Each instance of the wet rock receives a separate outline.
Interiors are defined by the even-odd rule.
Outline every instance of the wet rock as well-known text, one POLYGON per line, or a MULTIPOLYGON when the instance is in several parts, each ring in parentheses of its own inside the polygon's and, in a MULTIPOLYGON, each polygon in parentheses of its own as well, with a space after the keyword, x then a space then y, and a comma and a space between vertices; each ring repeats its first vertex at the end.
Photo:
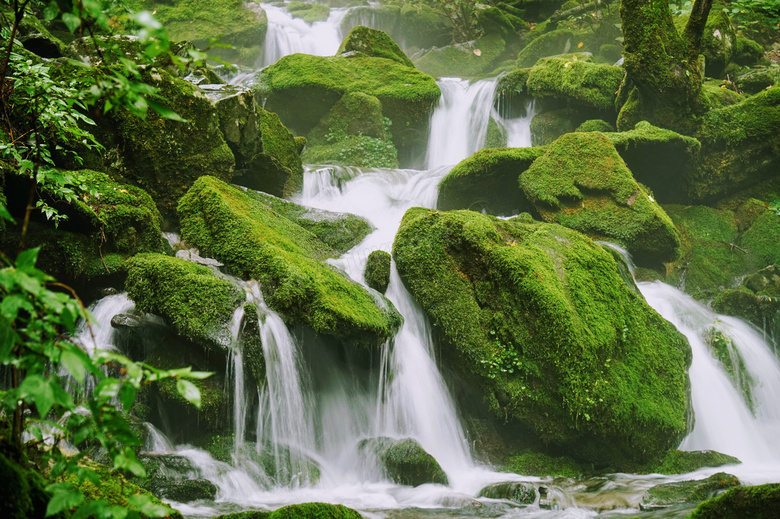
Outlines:
POLYGON ((591 115, 577 110, 566 108, 546 111, 536 114, 533 118, 530 125, 531 140, 534 147, 545 146, 552 143, 564 134, 574 132, 580 124, 584 123, 591 115))
POLYGON ((712 498, 701 504, 691 515, 691 519, 734 519, 751 517, 756 518, 762 517, 767 518, 774 517, 780 509, 780 483, 773 483, 758 486, 733 488, 718 496, 712 498))
POLYGON ((388 479, 398 484, 404 485, 417 486, 428 483, 447 485, 449 480, 437 461, 428 453, 414 439, 394 439, 386 437, 379 437, 362 440, 358 447, 364 455, 375 456, 380 462, 388 479))
POLYGON ((531 504, 536 500, 537 494, 536 488, 533 484, 525 482, 520 482, 512 481, 492 484, 484 488, 478 493, 478 497, 484 497, 494 499, 504 499, 513 501, 519 504, 531 504))
POLYGON ((194 467, 190 460, 185 457, 172 454, 140 454, 137 459, 143 464, 147 474, 147 478, 133 478, 133 482, 160 498, 185 503, 201 499, 215 500, 217 488, 212 482, 200 477, 199 470, 194 467))
POLYGON ((726 489, 740 485, 739 481, 735 476, 724 473, 718 473, 703 480, 675 482, 658 485, 651 488, 643 495, 640 504, 640 509, 644 511, 656 510, 679 504, 699 502, 712 497, 726 489))
POLYGON ((362 516, 356 511, 341 505, 337 505, 322 503, 306 503, 302 504, 289 505, 281 508, 270 514, 267 519, 297 519, 306 518, 329 519, 362 519, 362 516))
POLYGON ((351 30, 337 51, 337 55, 340 55, 351 52, 371 57, 387 58, 398 62, 399 64, 410 67, 414 67, 413 63, 393 40, 392 38, 382 31, 363 26, 357 26, 351 30))
POLYGON ((385 293, 389 283, 391 264, 391 258, 390 254, 384 251, 373 251, 368 257, 366 264, 364 275, 368 286, 381 293, 385 293))
POLYGON ((705 467, 717 467, 730 464, 740 464, 740 460, 734 457, 714 451, 689 451, 671 450, 667 452, 662 461, 658 464, 648 466, 643 472, 666 474, 682 474, 692 472, 705 467))
POLYGON ((506 42, 497 34, 489 34, 471 42, 454 44, 439 48, 430 49, 414 60, 415 66, 422 71, 435 77, 472 77, 491 72, 495 68, 497 61, 506 50, 506 42))

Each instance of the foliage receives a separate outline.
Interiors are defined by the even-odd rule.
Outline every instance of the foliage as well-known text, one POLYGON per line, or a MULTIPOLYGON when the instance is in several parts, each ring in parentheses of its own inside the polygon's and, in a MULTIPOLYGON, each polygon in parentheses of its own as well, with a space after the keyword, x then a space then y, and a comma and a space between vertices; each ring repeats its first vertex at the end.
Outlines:
POLYGON ((771 27, 780 28, 780 4, 774 0, 730 0, 723 9, 732 19, 736 21, 740 29, 757 30, 759 25, 767 25, 771 27))

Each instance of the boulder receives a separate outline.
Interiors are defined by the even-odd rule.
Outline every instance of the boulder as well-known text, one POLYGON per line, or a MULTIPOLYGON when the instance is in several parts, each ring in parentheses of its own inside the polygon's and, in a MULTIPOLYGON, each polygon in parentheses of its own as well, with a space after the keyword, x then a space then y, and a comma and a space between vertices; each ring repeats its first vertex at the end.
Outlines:
POLYGON ((524 216, 505 220, 469 211, 443 212, 414 208, 406 212, 394 244, 393 255, 402 280, 429 317, 439 341, 443 365, 478 387, 493 412, 511 425, 515 435, 538 439, 560 453, 601 466, 628 467, 657 457, 680 442, 686 433, 689 413, 687 368, 692 357, 686 340, 623 283, 612 256, 583 235, 561 226, 535 222, 524 216))
POLYGON ((327 20, 330 14, 330 7, 322 4, 302 2, 290 2, 285 5, 286 9, 295 17, 301 19, 305 22, 310 25, 315 22, 327 20))
POLYGON ((336 55, 342 55, 348 53, 356 53, 371 57, 383 58, 390 59, 397 62, 402 65, 413 68, 414 64, 388 34, 382 31, 363 26, 357 26, 352 29, 340 46, 336 55))
POLYGON ((614 125, 602 119, 591 119, 584 122, 578 126, 575 130, 575 132, 590 132, 594 131, 605 132, 616 132, 614 125))
POLYGON ((491 72, 495 67, 498 59, 504 52, 506 48, 506 42, 497 34, 489 34, 471 42, 454 44, 443 47, 431 49, 415 59, 414 63, 422 72, 437 77, 472 77, 491 72))
POLYGON ((280 508, 269 515, 267 519, 362 519, 361 514, 354 510, 341 505, 337 505, 325 503, 305 503, 290 505, 280 508))
POLYGON ((518 474, 529 476, 538 476, 542 477, 547 476, 557 477, 576 478, 582 475, 586 471, 577 462, 570 458, 566 457, 555 457, 539 452, 528 452, 511 457, 505 469, 518 474))
POLYGON ((594 115, 594 114, 568 108, 543 111, 536 114, 531 121, 530 126, 531 139, 533 147, 545 146, 552 143, 565 134, 574 132, 580 125, 594 115))
POLYGON ((693 472, 702 468, 709 467, 719 467, 724 465, 739 464, 740 460, 734 457, 714 451, 682 451, 677 449, 668 451, 660 462, 646 466, 642 471, 646 473, 656 473, 672 475, 693 472))
POLYGON ((739 317, 748 321, 774 338, 780 337, 780 269, 775 265, 771 265, 761 270, 748 275, 737 289, 726 289, 718 294, 712 304, 714 310, 719 313, 739 317))
POLYGON ((537 493, 535 486, 531 483, 523 482, 512 481, 508 482, 496 483, 483 488, 479 492, 477 497, 483 497, 493 499, 505 499, 519 504, 528 505, 533 504, 536 499, 537 493))
POLYGON ((389 284, 391 268, 391 258, 390 254, 384 251, 378 250, 370 253, 367 259, 364 276, 368 286, 381 293, 385 293, 389 284))
POLYGON ((199 247, 204 253, 221 261, 234 272, 260 281, 267 304, 281 314, 286 321, 308 324, 314 331, 357 344, 379 344, 396 332, 402 320, 387 299, 378 299, 340 272, 322 261, 337 253, 308 231, 276 213, 265 204, 239 190, 211 177, 202 177, 179 203, 182 236, 186 241, 199 247))
POLYGON ((722 9, 709 15, 702 37, 701 52, 705 58, 705 75, 711 77, 720 78, 724 75, 726 68, 736 54, 738 43, 736 31, 727 14, 722 9))
POLYGON ((533 66, 539 59, 568 53, 575 50, 584 52, 591 51, 588 38, 567 29, 558 29, 540 35, 532 40, 519 52, 517 60, 517 68, 521 69, 533 66))
POLYGON ((348 11, 341 23, 341 34, 347 33, 353 28, 360 25, 373 27, 389 34, 403 49, 426 48, 450 44, 452 37, 452 23, 443 13, 427 5, 416 3, 406 3, 401 6, 393 5, 373 5, 357 7, 348 11))
POLYGON ((442 210, 467 209, 497 215, 510 216, 532 210, 533 206, 519 187, 518 182, 520 174, 545 152, 544 148, 534 147, 532 148, 516 148, 484 149, 463 160, 440 181, 437 207, 442 210))
POLYGON ((645 492, 640 503, 640 509, 644 511, 652 511, 686 503, 696 503, 710 498, 727 489, 740 485, 739 481, 735 476, 724 473, 717 473, 704 480, 673 482, 654 486, 645 492))
POLYGON ((199 470, 193 466, 190 460, 182 456, 171 454, 142 454, 137 457, 147 472, 147 478, 131 478, 130 481, 147 490, 160 499, 166 499, 178 502, 186 503, 201 499, 215 500, 218 487, 211 482, 202 478, 199 470))
POLYGON ((767 61, 764 55, 764 49, 759 43, 741 34, 736 34, 736 48, 733 57, 733 62, 741 66, 751 67, 756 65, 765 64, 767 61))
POLYGON ((637 264, 654 265, 676 259, 679 253, 680 237, 672 222, 643 186, 637 183, 609 139, 602 133, 568 133, 549 146, 544 155, 537 159, 520 177, 520 187, 543 220, 560 224, 587 234, 595 239, 617 242, 626 248, 634 257, 637 264))
POLYGON ((711 498, 700 504, 690 516, 691 519, 731 519, 751 517, 756 518, 769 518, 776 514, 780 506, 780 483, 772 483, 758 486, 733 488, 718 496, 711 498))
POLYGON ((386 477, 395 483, 403 485, 416 486, 429 483, 434 483, 444 485, 448 485, 448 478, 434 457, 424 450, 418 442, 410 438, 396 439, 385 437, 363 439, 358 446, 363 456, 373 456, 377 458, 385 473, 386 477))
POLYGON ((759 68, 761 69, 752 70, 736 77, 734 81, 739 89, 749 94, 756 94, 773 86, 780 82, 780 69, 770 68, 759 68))

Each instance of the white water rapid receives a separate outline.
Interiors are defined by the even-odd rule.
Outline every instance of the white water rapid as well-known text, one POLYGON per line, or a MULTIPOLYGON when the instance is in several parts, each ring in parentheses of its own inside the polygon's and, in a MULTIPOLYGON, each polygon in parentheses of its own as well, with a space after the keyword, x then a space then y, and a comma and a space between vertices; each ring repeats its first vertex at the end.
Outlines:
POLYGON ((347 8, 332 8, 327 20, 308 24, 301 19, 293 16, 283 7, 273 4, 260 4, 268 16, 268 27, 262 55, 259 59, 258 64, 261 68, 274 63, 283 57, 295 53, 302 53, 320 56, 330 56, 336 53, 343 37, 339 28, 340 23, 347 11, 347 8))

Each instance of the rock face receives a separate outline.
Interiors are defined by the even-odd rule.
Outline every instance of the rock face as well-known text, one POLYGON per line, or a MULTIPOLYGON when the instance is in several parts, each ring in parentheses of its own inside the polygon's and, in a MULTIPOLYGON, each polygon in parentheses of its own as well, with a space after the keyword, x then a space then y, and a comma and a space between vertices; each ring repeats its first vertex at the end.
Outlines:
POLYGON ((505 51, 506 43, 499 34, 489 34, 472 42, 455 44, 440 48, 433 48, 415 60, 415 64, 421 71, 436 77, 471 77, 491 72, 495 67, 496 62, 505 51))
POLYGON ((665 455, 663 459, 660 463, 649 466, 642 472, 666 474, 682 474, 692 472, 705 467, 719 467, 725 465, 741 463, 740 460, 734 457, 714 451, 690 451, 670 450, 665 455))
POLYGON ((388 287, 391 267, 391 258, 390 254, 384 251, 373 251, 368 257, 365 270, 365 277, 367 285, 381 293, 385 293, 388 287))
POLYGON ((703 480, 675 482, 655 486, 649 489, 642 497, 639 508, 645 511, 656 510, 686 503, 695 503, 712 497, 726 489, 740 485, 739 481, 735 476, 724 473, 718 473, 703 480))
POLYGON ((386 476, 393 482, 403 485, 417 486, 428 483, 434 483, 448 485, 448 479, 437 461, 414 440, 409 438, 403 439, 394 439, 386 437, 380 437, 360 441, 359 449, 367 456, 376 456, 383 468, 386 476))
POLYGON ((265 204, 214 178, 202 176, 179 203, 182 235, 186 241, 199 247, 203 253, 218 259, 235 272, 260 281, 268 305, 279 313, 289 322, 302 322, 311 326, 315 332, 360 344, 377 344, 394 334, 400 324, 400 316, 386 299, 377 300, 360 286, 321 261, 337 254, 308 231, 276 213, 265 204))
POLYGON ((665 450, 678 444, 687 431, 690 349, 683 337, 625 285, 610 254, 576 231, 519 217, 506 221, 468 211, 441 212, 411 208, 405 215, 394 245, 394 257, 401 278, 431 319, 441 343, 443 363, 481 389, 491 409, 514 426, 518 435, 529 435, 574 458, 612 467, 629 466, 659 457, 665 450))
POLYGON ((363 26, 357 26, 351 30, 337 51, 337 55, 341 55, 349 53, 355 53, 362 54, 366 56, 390 59, 408 67, 414 67, 413 63, 393 40, 385 32, 363 26))
POLYGON ((494 484, 484 488, 480 491, 477 497, 484 497, 494 499, 506 499, 521 504, 532 504, 536 499, 537 494, 536 489, 532 484, 523 482, 505 482, 494 484))
POLYGON ((770 518, 775 516, 780 508, 780 484, 775 483, 756 486, 733 488, 718 496, 710 499, 701 504, 690 517, 694 519, 732 519, 752 517, 757 518, 770 518))
POLYGON ((626 247, 638 263, 653 264, 675 260, 679 253, 680 237, 671 220, 645 189, 635 181, 631 173, 607 137, 598 133, 569 133, 560 138, 520 176, 520 186, 542 219, 575 229, 594 238, 617 242, 626 247))

